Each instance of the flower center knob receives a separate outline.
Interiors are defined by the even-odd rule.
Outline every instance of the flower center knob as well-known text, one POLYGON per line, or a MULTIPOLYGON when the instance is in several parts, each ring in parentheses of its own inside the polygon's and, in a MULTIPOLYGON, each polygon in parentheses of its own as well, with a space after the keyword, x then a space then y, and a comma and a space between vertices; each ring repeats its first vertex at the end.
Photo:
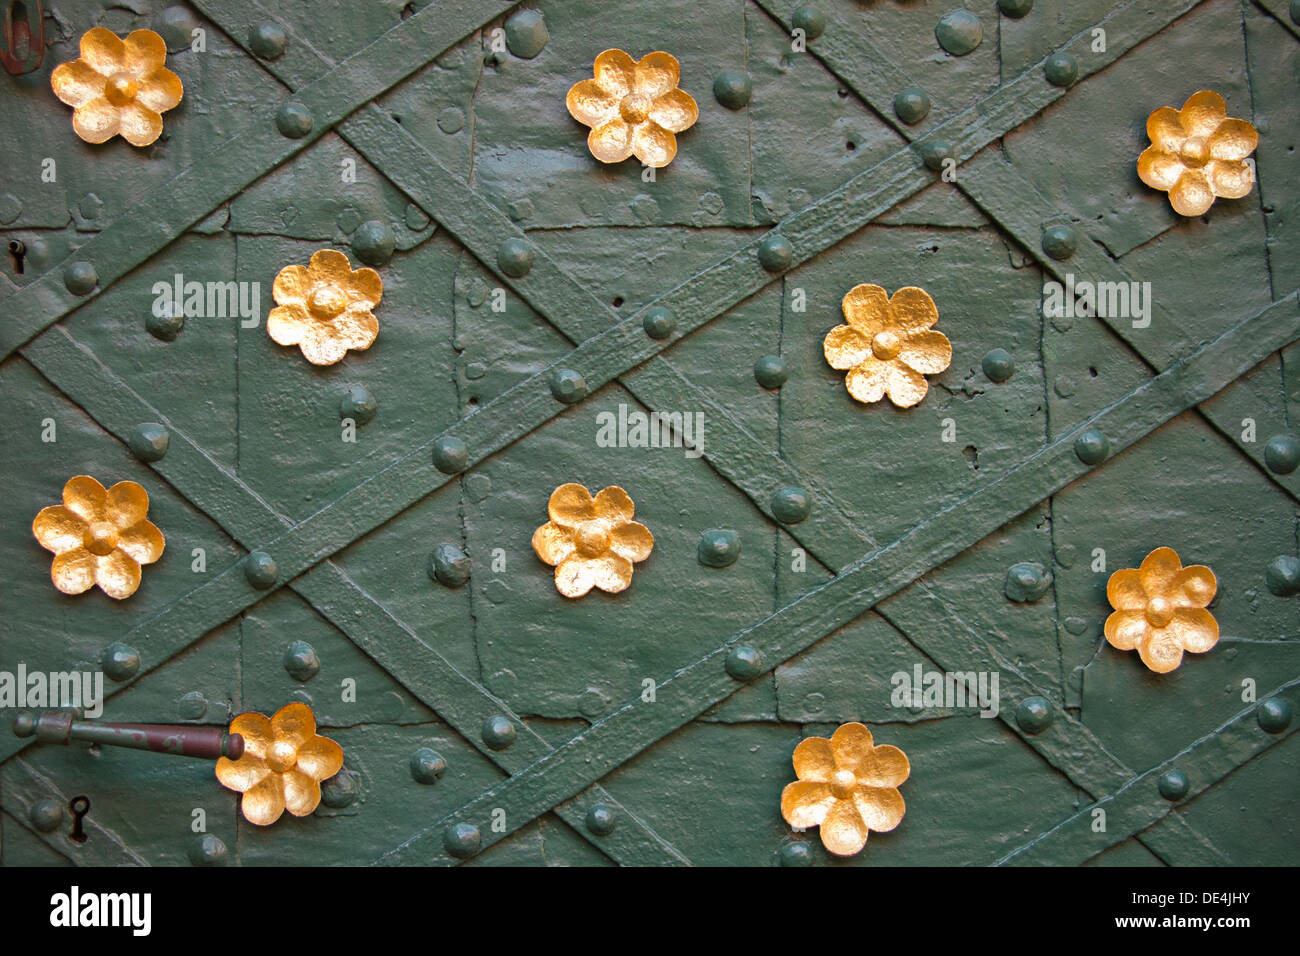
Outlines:
POLYGON ((1158 628, 1168 625, 1174 616, 1174 607, 1168 599, 1163 597, 1156 597, 1149 601, 1145 610, 1145 616, 1151 625, 1158 628))
POLYGON ((331 284, 323 284, 314 288, 310 294, 307 302, 308 308, 314 317, 322 319, 332 319, 341 313, 346 305, 346 298, 342 291, 336 286, 331 284))
POLYGON ((607 527, 603 521, 596 520, 583 523, 578 529, 575 539, 576 548, 579 554, 585 557, 597 557, 609 549, 611 542, 611 536, 607 527))
POLYGON ((851 795, 856 787, 856 776, 848 770, 838 770, 831 776, 830 785, 832 794, 839 799, 846 799, 851 795))
POLYGON ((95 522, 90 524, 83 538, 85 547, 94 554, 101 556, 109 554, 116 548, 118 540, 118 531, 112 524, 105 522, 95 522))
POLYGON ((873 354, 878 359, 886 361, 892 359, 897 356, 901 348, 902 342, 896 333, 889 331, 883 331, 876 334, 873 338, 871 344, 873 354))
POLYGON ((268 748, 265 759, 268 767, 275 773, 284 773, 296 766, 297 758, 297 747, 289 741, 277 740, 268 748))
POLYGON ((1210 153, 1205 137, 1191 137, 1184 142, 1181 151, 1181 157, 1187 165, 1195 167, 1203 166, 1210 158, 1210 153))
POLYGON ((128 104, 133 101, 138 92, 138 84, 130 73, 118 72, 109 77, 105 86, 104 95, 112 105, 120 107, 128 104))
POLYGON ((619 107, 621 116, 624 121, 633 124, 644 122, 648 118, 652 105, 650 98, 640 93, 632 93, 622 99, 619 107))

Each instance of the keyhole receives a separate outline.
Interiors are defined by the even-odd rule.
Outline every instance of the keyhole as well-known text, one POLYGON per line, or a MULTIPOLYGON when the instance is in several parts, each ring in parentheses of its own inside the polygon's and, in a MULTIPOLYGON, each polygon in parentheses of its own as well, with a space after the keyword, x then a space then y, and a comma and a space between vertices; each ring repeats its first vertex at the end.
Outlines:
POLYGON ((23 275, 24 269, 25 247, 21 240, 13 239, 8 242, 8 248, 11 256, 14 262, 15 270, 17 275, 23 275))
POLYGON ((81 844, 87 840, 87 834, 83 831, 82 818, 89 813, 90 802, 85 795, 73 797, 69 804, 69 809, 73 817, 73 824, 70 838, 74 843, 81 844))

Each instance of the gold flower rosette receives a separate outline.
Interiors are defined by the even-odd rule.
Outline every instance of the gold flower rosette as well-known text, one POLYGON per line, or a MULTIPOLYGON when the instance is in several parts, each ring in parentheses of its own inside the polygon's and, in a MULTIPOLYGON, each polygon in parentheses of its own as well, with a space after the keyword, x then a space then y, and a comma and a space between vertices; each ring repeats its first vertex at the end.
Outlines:
POLYGON ((51 567, 51 577, 57 589, 68 594, 79 594, 96 585, 110 597, 121 600, 137 591, 142 579, 141 565, 156 562, 163 553, 165 543, 161 531, 147 519, 149 499, 144 487, 133 481, 120 482, 107 489, 93 477, 81 475, 70 479, 63 488, 63 504, 43 508, 33 520, 32 531, 41 546, 55 554, 51 567))
POLYGON ((164 129, 161 114, 179 105, 184 90, 178 76, 164 66, 167 50, 162 37, 150 30, 135 30, 123 40, 107 29, 95 26, 80 38, 80 58, 57 66, 51 76, 51 88, 61 101, 74 108, 73 127, 79 138, 91 143, 102 143, 119 134, 133 146, 142 147, 155 143, 164 129))
POLYGON ((541 560, 555 567, 554 579, 557 590, 568 598, 582 597, 594 587, 609 593, 620 593, 631 584, 634 563, 644 561, 653 549, 654 537, 645 526, 633 520, 634 503, 625 490, 617 486, 607 487, 594 496, 582 484, 568 483, 556 488, 548 502, 549 522, 537 528, 532 539, 533 548, 541 560))
POLYGON ((611 49, 598 54, 594 63, 594 77, 575 84, 567 94, 566 105, 573 118, 591 128, 587 144, 592 155, 603 163, 618 163, 633 155, 648 167, 664 167, 673 160, 677 151, 676 134, 688 129, 698 119, 698 106, 691 96, 678 88, 681 67, 675 57, 661 51, 650 52, 636 62, 623 50, 611 49))
POLYGON ((316 723, 312 709, 302 702, 293 702, 280 709, 270 718, 254 712, 240 714, 231 723, 229 733, 243 735, 244 751, 238 760, 220 757, 214 770, 222 785, 241 794, 241 812, 249 822, 261 826, 271 825, 286 811, 300 818, 312 814, 321 801, 320 783, 338 773, 343 765, 343 752, 338 743, 316 733, 316 723))

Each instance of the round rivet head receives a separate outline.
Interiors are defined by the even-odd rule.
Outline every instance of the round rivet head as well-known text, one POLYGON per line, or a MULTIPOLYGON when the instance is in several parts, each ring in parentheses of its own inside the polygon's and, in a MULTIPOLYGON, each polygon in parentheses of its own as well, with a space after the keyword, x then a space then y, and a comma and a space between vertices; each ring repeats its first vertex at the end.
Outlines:
POLYGON ((783 844, 778 853, 779 864, 784 867, 807 867, 813 864, 813 854, 809 844, 802 842, 783 844))
POLYGON ((517 734, 515 726, 509 719, 501 715, 494 715, 485 719, 482 726, 482 737, 485 744, 491 749, 495 751, 507 749, 515 742, 517 734))
POLYGON ((726 659, 726 671, 734 679, 744 682, 751 681, 764 672, 761 656, 755 648, 747 645, 738 645, 730 650, 726 659))
POLYGON ((534 265, 535 255, 533 248, 527 241, 517 238, 510 238, 503 242, 499 248, 497 259, 500 270, 509 277, 520 278, 526 275, 534 265))
POLYGON ((1076 59, 1068 53, 1056 53, 1048 57, 1044 65, 1046 79, 1052 84, 1059 87, 1067 87, 1074 83, 1078 76, 1078 64, 1076 59))
POLYGON ((1052 576, 1043 565, 1036 562, 1021 562, 1014 565, 1009 569, 1004 582, 1004 594, 1010 600, 1017 603, 1029 603, 1037 601, 1045 595, 1052 582, 1052 576))
POLYGON ((1016 716, 1017 724, 1025 734, 1035 735, 1041 733, 1049 727, 1052 722, 1053 712, 1050 703, 1044 698, 1040 696, 1031 696, 1022 701, 1017 707, 1016 716))
POLYGON ((61 825, 64 815, 64 805, 61 801, 51 798, 38 801, 30 807, 28 817, 32 826, 40 832, 48 833, 53 831, 61 825))
POLYGON ((582 715, 594 720, 607 712, 610 702, 608 697, 599 688, 589 687, 579 696, 578 708, 582 715))
POLYGON ((818 9, 808 6, 801 6, 794 11, 791 18, 792 28, 803 30, 807 39, 812 40, 816 39, 822 35, 826 26, 825 16, 818 9))
POLYGON ((778 389, 788 380, 788 372, 783 359, 776 355, 765 355, 758 359, 754 367, 754 375, 757 382, 763 387, 769 389, 778 389))
POLYGON ((524 59, 530 59, 539 55, 549 40, 549 34, 542 14, 535 10, 526 10, 515 13, 506 20, 504 25, 506 44, 510 52, 517 57, 524 59))
POLYGON ((351 239, 351 248, 358 259, 369 266, 383 266, 388 264, 394 254, 396 240, 393 230, 387 223, 377 220, 370 220, 360 224, 353 233, 351 239))
POLYGON ((1266 586, 1272 594, 1282 597, 1289 597, 1300 593, 1300 558, 1290 555, 1280 555, 1271 562, 1266 573, 1266 586))
POLYGON ((1300 437, 1287 433, 1283 433, 1271 437, 1265 445, 1264 454, 1265 463, 1268 469, 1276 474, 1290 474, 1300 467, 1300 437))
POLYGON ((1292 719, 1292 708, 1289 702, 1281 698, 1273 697, 1260 702, 1257 706, 1256 711, 1257 721, 1262 729, 1269 733, 1280 733, 1288 727, 1292 719))
POLYGON ((776 491, 771 500, 771 509, 775 518, 783 524, 792 524, 800 522, 808 517, 811 511, 811 499, 807 491, 797 487, 789 486, 776 491))
POLYGON ((190 47, 193 41, 192 31, 199 26, 197 19, 192 12, 182 6, 168 6, 155 15, 150 25, 152 29, 162 37, 169 52, 176 53, 190 47))
POLYGON ((418 783, 427 785, 435 783, 445 772, 447 767, 445 759, 437 752, 429 748, 421 748, 413 753, 409 761, 409 770, 413 779, 418 783))
POLYGON ((1186 774, 1179 770, 1173 769, 1166 772, 1159 777, 1157 785, 1160 794, 1165 800, 1176 801, 1183 799, 1189 791, 1189 782, 1186 774))
POLYGON ((477 853, 481 844, 481 837, 478 828, 468 823, 458 823, 450 826, 444 831, 444 847, 451 856, 462 859, 470 857, 477 853))
POLYGON ((986 377, 991 381, 998 384, 1008 381, 1013 375, 1015 368, 1014 358, 1006 349, 996 348, 987 353, 982 360, 981 367, 986 377))
POLYGON ((665 307, 657 306, 648 310, 643 317, 643 328, 647 335, 654 339, 659 340, 667 338, 674 332, 676 325, 676 318, 674 313, 665 307))
POLYGON ((982 25, 978 16, 968 10, 960 9, 944 15, 938 22, 935 29, 935 36, 940 46, 947 52, 957 56, 963 56, 975 50, 982 41, 982 25))
POLYGON ((713 85, 713 92, 718 102, 725 107, 732 110, 739 110, 746 106, 750 100, 752 92, 752 83, 748 74, 741 71, 726 70, 718 73, 715 77, 713 85))
POLYGON ((926 167, 934 171, 941 171, 944 167, 945 161, 953 158, 952 150, 947 142, 936 140, 923 143, 918 147, 918 151, 926 167))
POLYGON ((166 455, 169 444, 169 433, 160 423, 142 423, 134 429, 128 441, 128 447, 139 460, 149 463, 159 461, 166 455))
POLYGON ((1074 450, 1076 455, 1083 463, 1093 466, 1098 465, 1107 458, 1110 452, 1110 446, 1108 438, 1098 429, 1087 429, 1074 441, 1074 450))
POLYGON ((793 260, 794 252, 792 244, 782 235, 775 233, 766 238, 759 244, 758 255, 760 263, 765 270, 773 273, 782 271, 788 268, 793 260))
POLYGON ((709 530, 701 534, 697 549, 698 562, 706 567, 723 568, 734 564, 740 555, 741 545, 739 535, 733 530, 709 530))
POLYGON ((195 835, 192 840, 187 850, 187 855, 191 863, 196 866, 212 866, 223 865, 228 859, 228 850, 226 844, 214 834, 205 833, 195 835))
POLYGON ((1057 225, 1044 230, 1042 234, 1041 243, 1043 251, 1051 258, 1060 261, 1068 259, 1075 253, 1077 246, 1077 235, 1072 227, 1064 225, 1057 225))
POLYGON ((1031 10, 1033 6, 1033 0, 998 0, 998 7, 1001 13, 1006 16, 1013 19, 1018 19, 1027 15, 1031 10))
POLYGON ((616 812, 609 806, 602 804, 596 804, 591 807, 586 815, 585 822, 589 831, 598 836, 605 836, 612 832, 615 828, 617 820, 616 812))
POLYGON ((455 588, 463 586, 469 579, 471 571, 471 563, 469 558, 460 548, 447 542, 438 546, 432 554, 428 571, 430 578, 448 587, 455 588))
POLYGON ((141 659, 138 651, 120 642, 115 642, 103 650, 101 657, 101 665, 106 675, 115 682, 123 682, 128 680, 137 673, 141 664, 141 659))
POLYGON ((313 117, 307 107, 298 102, 290 101, 284 104, 277 113, 275 121, 278 131, 287 138, 296 139, 307 136, 312 130, 314 123, 313 117))
POLYGON ((274 60, 283 54, 286 48, 288 39, 286 32, 278 23, 270 22, 263 22, 254 26, 250 32, 249 39, 249 49, 258 57, 268 60, 274 60))
POLYGON ((931 108, 931 101, 925 91, 918 87, 909 87, 896 94, 893 103, 895 113, 902 122, 909 125, 915 125, 925 119, 931 108))
POLYGON ((433 449, 433 462, 436 468, 445 474, 456 474, 467 468, 468 454, 465 444, 460 439, 450 436, 438 439, 435 443, 433 449))
POLYGON ((451 136, 465 127, 465 114, 459 107, 449 106, 439 112, 436 123, 441 131, 451 136))
POLYGON ((340 419, 351 419, 358 425, 364 425, 373 420, 377 413, 377 402, 373 395, 364 385, 352 385, 341 396, 339 406, 340 419))
POLYGON ((320 669, 320 660, 313 646, 306 641, 296 640, 287 646, 283 660, 283 665, 287 673, 295 680, 299 682, 305 682, 310 680, 318 674, 320 669))
POLYGON ((78 261, 69 264, 66 268, 63 275, 65 285, 69 291, 76 295, 86 295, 94 289, 98 282, 96 269, 90 262, 78 261))
POLYGON ((360 775, 344 767, 339 773, 321 783, 322 802, 327 806, 334 809, 341 809, 354 804, 361 794, 361 784, 360 775))
POLYGON ((173 341, 179 336, 184 326, 184 318, 183 311, 177 306, 171 303, 166 303, 158 308, 157 312, 151 311, 145 323, 147 331, 157 339, 168 342, 173 341))
POLYGON ((199 720, 205 715, 208 701, 200 691, 190 691, 179 697, 177 710, 180 717, 187 720, 199 720))
POLYGON ((244 563, 245 575, 250 585, 259 590, 265 590, 274 585, 278 577, 278 568, 273 558, 265 552, 255 551, 246 556, 244 563))
POLYGON ((552 373, 550 380, 550 388, 553 395, 558 401, 568 404, 580 401, 587 393, 587 387, 584 377, 579 373, 570 369, 559 369, 552 373))

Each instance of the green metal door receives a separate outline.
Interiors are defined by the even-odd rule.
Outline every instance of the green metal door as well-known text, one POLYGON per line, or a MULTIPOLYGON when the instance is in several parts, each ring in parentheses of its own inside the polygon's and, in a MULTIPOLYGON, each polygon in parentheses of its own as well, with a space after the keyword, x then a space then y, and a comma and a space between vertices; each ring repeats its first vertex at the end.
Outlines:
POLYGON ((251 825, 208 761, 81 744, 59 748, 0 733, 0 856, 7 865, 341 863, 528 865, 1295 864, 1300 846, 1294 804, 1300 676, 1296 604, 1300 477, 1300 178, 1297 167, 1300 8, 1283 0, 965 0, 833 0, 540 2, 525 10, 500 0, 277 6, 253 0, 198 0, 188 7, 70 0, 44 8, 45 56, 38 70, 4 78, 0 233, 9 244, 0 321, 3 476, 0 672, 105 672, 104 720, 226 726, 236 715, 304 701, 346 757, 314 814, 251 825), (904 819, 843 861, 781 818, 795 745, 853 721, 908 756, 904 819), (129 598, 59 592, 31 523, 75 475, 140 483, 167 547, 129 598), (185 93, 152 146, 82 142, 49 79, 93 27, 157 30, 185 93), (861 284, 926 290, 954 356, 912 408, 856 402, 823 352, 846 293, 861 284), (564 100, 608 48, 673 54, 700 112, 665 168, 597 162, 564 100), (1137 177, 1149 114, 1209 89, 1258 130, 1252 191, 1188 218, 1137 177), (1160 675, 1105 641, 1108 580, 1161 546, 1215 573, 1218 644, 1160 675), (565 598, 530 544, 557 487, 625 488, 655 545, 624 591, 565 598), (330 247, 383 278, 374 344, 321 367, 267 335, 276 275, 330 247), (1052 284, 1132 290, 1128 308, 1102 316, 1043 309, 1052 284), (961 673, 986 681, 983 701, 904 692, 961 673), (626 426, 655 412, 674 422, 657 448, 626 426), (87 797, 81 842, 65 806, 87 797))

